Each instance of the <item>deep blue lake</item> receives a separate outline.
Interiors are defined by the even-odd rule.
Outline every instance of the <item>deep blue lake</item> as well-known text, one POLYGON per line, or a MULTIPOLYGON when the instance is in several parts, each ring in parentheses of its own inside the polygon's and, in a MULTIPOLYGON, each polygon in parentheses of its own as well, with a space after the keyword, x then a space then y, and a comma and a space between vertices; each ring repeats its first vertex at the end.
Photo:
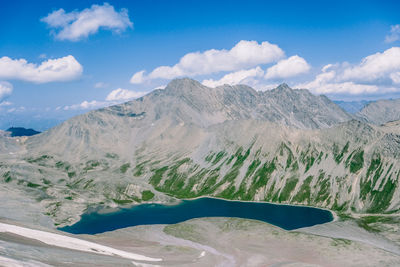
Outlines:
POLYGON ((332 221, 333 217, 330 211, 311 207, 284 205, 266 203, 230 201, 220 199, 208 198, 200 198, 193 200, 184 200, 175 205, 149 204, 143 204, 137 205, 127 208, 123 208, 117 211, 108 213, 102 213, 94 212, 83 214, 81 220, 73 225, 64 227, 58 229, 67 232, 77 234, 95 234, 127 227, 140 225, 159 224, 172 224, 182 222, 190 219, 204 217, 235 217, 251 219, 262 221, 289 230, 320 224, 332 221))

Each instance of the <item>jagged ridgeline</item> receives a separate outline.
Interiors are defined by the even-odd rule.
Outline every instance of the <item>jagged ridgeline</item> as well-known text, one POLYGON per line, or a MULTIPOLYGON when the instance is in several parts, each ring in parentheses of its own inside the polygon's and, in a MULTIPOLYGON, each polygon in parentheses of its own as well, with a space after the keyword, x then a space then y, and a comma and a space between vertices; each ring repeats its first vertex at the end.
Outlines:
POLYGON ((208 88, 193 80, 181 79, 172 81, 164 90, 157 90, 137 100, 87 113, 73 118, 50 130, 35 136, 19 139, 2 136, 0 151, 2 187, 36 199, 46 213, 54 218, 57 223, 63 225, 75 220, 89 206, 101 204, 111 206, 154 200, 168 202, 172 197, 187 198, 202 196, 216 196, 228 199, 266 201, 302 204, 330 208, 340 212, 373 213, 389 213, 398 212, 400 202, 398 181, 400 174, 400 122, 393 122, 381 125, 368 124, 368 112, 363 113, 363 122, 356 120, 358 115, 350 115, 324 96, 316 96, 305 90, 293 90, 284 84, 271 91, 260 92, 243 85, 208 88))

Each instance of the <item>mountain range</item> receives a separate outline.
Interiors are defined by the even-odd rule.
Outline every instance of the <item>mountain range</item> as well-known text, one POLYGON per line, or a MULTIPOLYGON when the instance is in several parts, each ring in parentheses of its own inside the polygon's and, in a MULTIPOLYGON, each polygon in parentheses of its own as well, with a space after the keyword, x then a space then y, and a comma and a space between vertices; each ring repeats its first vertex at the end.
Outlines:
POLYGON ((398 180, 400 175, 400 124, 397 110, 399 106, 395 100, 372 102, 355 114, 349 114, 325 96, 317 96, 304 89, 292 89, 284 83, 273 90, 261 92, 244 85, 209 88, 196 81, 187 78, 172 80, 165 89, 154 91, 136 100, 86 113, 72 118, 45 132, 29 137, 12 138, 4 134, 0 136, 1 187, 18 195, 34 199, 44 213, 52 218, 58 226, 74 223, 84 211, 93 206, 102 205, 114 207, 119 205, 148 201, 170 202, 175 198, 191 198, 201 196, 214 196, 229 199, 249 200, 301 204, 329 208, 343 214, 386 213, 398 212, 400 205, 398 180))

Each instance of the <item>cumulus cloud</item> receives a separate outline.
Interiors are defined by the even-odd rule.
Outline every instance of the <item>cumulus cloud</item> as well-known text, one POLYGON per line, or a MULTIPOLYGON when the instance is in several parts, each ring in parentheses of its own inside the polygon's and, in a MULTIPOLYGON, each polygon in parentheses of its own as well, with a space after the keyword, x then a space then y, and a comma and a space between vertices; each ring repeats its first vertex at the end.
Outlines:
POLYGON ((120 88, 119 88, 110 92, 107 96, 105 100, 106 101, 99 101, 95 100, 89 101, 86 100, 82 102, 77 104, 69 105, 62 107, 61 106, 56 108, 56 110, 60 110, 62 109, 66 111, 75 110, 88 110, 100 108, 120 103, 131 99, 138 98, 144 95, 149 92, 137 92, 124 89, 120 88))
POLYGON ((297 87, 310 89, 317 93, 333 94, 338 93, 358 94, 381 93, 400 91, 396 88, 400 82, 400 47, 393 47, 381 53, 376 53, 363 58, 360 63, 356 64, 343 63, 337 64, 328 64, 321 69, 321 73, 318 74, 313 81, 297 85, 297 87))
POLYGON ((117 12, 112 5, 105 3, 102 5, 94 5, 81 11, 73 11, 68 13, 63 9, 56 10, 40 20, 44 22, 54 31, 56 39, 63 40, 77 41, 83 38, 87 37, 91 34, 97 33, 100 28, 106 29, 118 33, 132 27, 133 25, 128 16, 128 10, 124 8, 117 12))
POLYGON ((137 98, 142 96, 146 94, 148 92, 137 92, 124 89, 120 88, 119 88, 112 91, 107 95, 106 100, 109 101, 114 101, 127 100, 137 98))
POLYGON ((385 37, 385 42, 387 43, 391 43, 396 41, 400 39, 400 24, 396 24, 398 25, 392 25, 391 27, 390 34, 385 37))
POLYGON ((276 65, 272 66, 266 70, 265 79, 283 79, 296 76, 302 74, 307 73, 310 69, 311 68, 304 58, 300 57, 297 55, 290 57, 286 59, 280 60, 276 65))
POLYGON ((318 75, 314 81, 307 83, 300 84, 295 87, 300 88, 304 88, 309 89, 314 92, 318 94, 353 94, 353 95, 365 93, 375 93, 380 89, 375 85, 357 84, 353 82, 333 82, 326 81, 326 77, 330 75, 330 73, 323 73, 318 75))
POLYGON ((99 108, 104 107, 110 104, 111 103, 107 102, 92 100, 94 101, 84 101, 79 104, 75 104, 67 106, 66 106, 62 109, 67 110, 83 110, 99 108))
POLYGON ((9 83, 4 81, 0 81, 0 101, 11 94, 13 90, 13 88, 12 84, 9 83))
POLYGON ((134 84, 140 84, 144 82, 146 78, 145 77, 145 70, 144 70, 137 72, 131 77, 130 82, 134 84))
POLYGON ((284 56, 283 50, 276 45, 265 41, 260 44, 255 41, 250 41, 242 40, 229 50, 224 49, 220 50, 214 49, 207 50, 203 52, 195 52, 186 54, 180 59, 178 63, 172 66, 162 66, 158 67, 148 74, 146 75, 144 70, 141 71, 134 74, 131 79, 131 83, 139 84, 147 80, 158 79, 172 79, 177 77, 203 75, 221 72, 222 71, 235 71, 268 63, 275 62, 284 56))
POLYGON ((250 82, 249 79, 259 78, 263 76, 264 75, 264 71, 258 66, 254 68, 246 70, 242 70, 234 72, 224 75, 221 79, 217 80, 209 79, 205 80, 202 82, 205 86, 214 87, 220 86, 225 84, 232 85, 243 83, 247 83, 250 82))
POLYGON ((393 47, 388 49, 382 53, 378 53, 365 57, 359 65, 345 67, 342 73, 339 78, 344 81, 349 81, 349 80, 361 82, 375 82, 391 80, 394 81, 389 77, 392 73, 400 71, 400 47, 393 47))
POLYGON ((355 83, 352 81, 348 81, 344 82, 337 79, 337 72, 333 69, 338 67, 337 66, 330 64, 323 67, 320 74, 317 75, 313 81, 297 85, 296 88, 305 88, 319 94, 353 94, 353 95, 365 93, 374 93, 379 90, 378 86, 374 85, 360 84, 355 83))
POLYGON ((289 58, 281 60, 276 64, 268 69, 264 72, 260 66, 253 68, 245 70, 241 70, 234 72, 229 73, 225 75, 219 80, 209 79, 203 80, 203 84, 210 87, 214 87, 226 84, 232 85, 237 84, 248 84, 257 87, 264 86, 262 82, 262 78, 269 80, 284 79, 293 77, 302 74, 306 73, 311 69, 310 65, 306 61, 306 60, 296 55, 289 58))
POLYGON ((80 64, 72 55, 68 55, 68 56, 56 59, 50 59, 42 62, 40 65, 29 63, 24 59, 12 59, 5 56, 0 59, 0 78, 7 79, 15 79, 38 83, 43 83, 59 81, 67 81, 75 79, 81 76, 83 68, 80 64))

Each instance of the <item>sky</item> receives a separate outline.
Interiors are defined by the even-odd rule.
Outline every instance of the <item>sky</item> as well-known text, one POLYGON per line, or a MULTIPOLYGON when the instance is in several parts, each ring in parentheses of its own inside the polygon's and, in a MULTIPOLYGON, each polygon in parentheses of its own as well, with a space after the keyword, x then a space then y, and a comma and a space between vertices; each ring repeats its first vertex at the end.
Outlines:
POLYGON ((0 130, 13 126, 21 126, 44 130, 70 117, 93 109, 123 102, 139 97, 157 88, 163 88, 174 78, 189 77, 211 87, 227 84, 246 84, 258 90, 269 90, 284 82, 294 88, 305 88, 316 94, 324 94, 333 100, 355 101, 394 98, 400 98, 400 1, 251 1, 201 1, 125 0, 113 1, 44 1, 0 0, 0 130))

